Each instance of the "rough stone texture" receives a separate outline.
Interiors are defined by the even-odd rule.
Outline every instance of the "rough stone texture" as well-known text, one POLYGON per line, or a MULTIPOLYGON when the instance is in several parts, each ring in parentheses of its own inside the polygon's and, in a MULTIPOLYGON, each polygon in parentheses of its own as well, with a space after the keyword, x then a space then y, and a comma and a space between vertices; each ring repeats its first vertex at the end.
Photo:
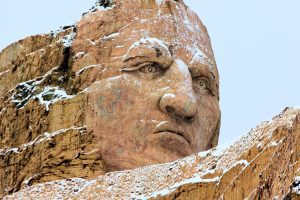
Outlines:
POLYGON ((64 27, 56 33, 29 37, 12 44, 0 53, 0 97, 0 192, 0 196, 16 191, 24 184, 29 185, 36 183, 70 177, 94 177, 105 172, 102 161, 89 151, 93 148, 92 140, 94 136, 83 127, 83 107, 85 100, 73 87, 72 72, 69 68, 70 54, 70 48, 69 43, 74 35, 75 27, 64 27))
POLYGON ((47 34, 28 37, 8 46, 0 54, 0 197, 17 191, 22 187, 44 182, 76 177, 85 178, 94 178, 109 171, 129 169, 158 163, 169 162, 217 145, 220 124, 218 72, 207 31, 197 16, 181 1, 168 0, 164 1, 141 1, 120 0, 116 1, 99 1, 91 11, 84 14, 81 20, 73 26, 66 26, 57 31, 47 34), (148 65, 141 68, 140 63, 148 65), (160 125, 166 125, 163 131, 160 125), (154 76, 147 72, 155 72, 154 76))
POLYGON ((233 197, 238 199, 248 197, 266 199, 279 195, 296 199, 299 182, 297 173, 299 156, 299 137, 297 111, 290 109, 269 123, 263 125, 239 142, 228 148, 219 155, 215 155, 220 149, 197 154, 170 164, 140 168, 135 170, 111 173, 107 172, 134 168, 159 163, 170 162, 203 150, 217 146, 220 122, 219 99, 219 77, 209 37, 205 28, 197 16, 181 1, 167 0, 163 1, 145 0, 138 1, 126 0, 105 1, 98 2, 76 25, 64 27, 49 34, 28 37, 9 46, 0 53, 0 198, 12 194, 9 198, 30 198, 34 199, 57 198, 143 198, 215 199, 222 196, 227 199, 233 197), (17 193, 20 189, 27 188, 23 192, 17 193))
POLYGON ((115 172, 111 172, 92 180, 77 179, 69 179, 45 183, 25 188, 19 192, 4 198, 5 199, 71 199, 192 199, 201 199, 205 200, 210 199, 246 199, 250 200, 269 199, 300 199, 300 110, 291 108, 287 108, 279 115, 273 118, 271 121, 263 123, 235 142, 231 145, 225 148, 220 147, 204 152, 199 153, 171 163, 144 167, 129 171, 115 172))

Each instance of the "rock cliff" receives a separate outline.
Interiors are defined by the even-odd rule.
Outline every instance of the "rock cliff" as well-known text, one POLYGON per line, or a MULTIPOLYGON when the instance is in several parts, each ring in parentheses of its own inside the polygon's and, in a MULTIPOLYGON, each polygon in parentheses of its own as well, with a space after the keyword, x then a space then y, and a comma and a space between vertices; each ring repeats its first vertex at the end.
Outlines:
POLYGON ((85 147, 90 144, 93 136, 83 127, 83 117, 81 112, 83 104, 79 93, 80 89, 75 86, 80 77, 70 70, 69 64, 74 56, 70 51, 70 43, 75 34, 75 27, 65 27, 57 33, 29 37, 11 45, 2 51, 0 55, 1 70, 0 77, 0 147, 0 196, 17 190, 23 184, 31 184, 36 182, 54 180, 76 176, 85 177, 103 173, 102 162, 85 147))
MULTIPOLYGON (((98 125, 97 130, 111 135, 117 130, 126 133, 126 124, 133 124, 131 119, 109 122, 111 130, 94 122, 95 116, 103 119, 117 109, 122 111, 122 118, 135 111, 121 104, 117 104, 122 95, 127 105, 134 104, 133 97, 141 95, 144 91, 126 92, 121 95, 120 90, 113 90, 115 77, 119 76, 122 70, 116 70, 132 53, 139 57, 163 57, 166 52, 184 60, 190 60, 191 71, 200 71, 215 80, 215 84, 211 85, 204 79, 199 82, 205 86, 203 95, 209 93, 205 106, 199 106, 205 114, 213 113, 206 118, 200 115, 200 125, 206 138, 196 138, 200 141, 208 140, 201 149, 206 149, 216 146, 218 139, 219 118, 218 99, 218 75, 209 38, 206 29, 195 14, 181 1, 168 0, 162 1, 149 0, 145 1, 118 0, 112 1, 100 1, 75 25, 63 27, 57 31, 47 34, 28 37, 8 46, 0 54, 0 198, 9 199, 59 199, 63 198, 86 199, 219 199, 273 199, 280 198, 295 199, 299 198, 299 110, 289 108, 269 122, 264 123, 229 147, 223 149, 219 148, 199 153, 167 164, 146 166, 155 163, 161 163, 159 159, 175 161, 178 155, 172 155, 174 148, 182 145, 179 153, 185 154, 183 146, 187 144, 186 137, 183 133, 168 135, 163 139, 169 144, 174 142, 173 149, 161 152, 150 149, 144 137, 134 137, 134 151, 117 151, 124 160, 140 161, 139 165, 144 167, 128 171, 112 172, 118 170, 114 154, 108 154, 116 145, 109 143, 98 143, 101 138, 96 138, 94 124, 98 125), (173 44, 165 48, 155 48, 155 52, 149 51, 149 46, 154 45, 166 47, 159 39, 150 37, 161 37, 173 44), (91 98, 95 88, 102 91, 107 99, 91 98), (141 155, 146 151, 158 162, 153 162, 141 155), (93 101, 101 105, 92 111, 88 104, 93 101), (107 155, 98 148, 106 145, 107 155), (145 51, 146 56, 141 54, 137 46, 145 51), (106 80, 103 88, 97 84, 106 80), (148 40, 139 39, 146 34, 148 40), (140 153, 137 157, 132 152, 140 153)), ((161 124, 160 121, 146 118, 151 114, 156 119, 162 116, 152 111, 158 107, 155 101, 154 108, 143 109, 138 103, 137 110, 144 112, 139 116, 135 129, 142 133, 138 128, 148 128, 145 124, 161 124)), ((134 165, 125 163, 122 169, 135 169, 134 165)), ((150 98, 138 99, 144 104, 155 95, 155 90, 150 98)), ((190 124, 193 117, 185 115, 184 120, 190 124)), ((191 103, 180 107, 185 111, 189 110, 191 103)), ((167 79, 161 82, 181 82, 176 79, 167 79)), ((128 85, 129 78, 121 80, 128 85)), ((168 93, 172 100, 177 96, 168 93)), ((163 63, 170 60, 162 59, 163 63)), ((162 89, 170 90, 169 86, 162 89)), ((181 64, 181 69, 187 66, 181 64)))
MULTIPOLYGON (((77 24, 65 27, 47 34, 28 37, 10 45, 0 52, 0 196, 7 195, 17 191, 22 187, 50 181, 76 177, 85 178, 94 178, 107 172, 122 169, 133 169, 136 165, 141 166, 175 160, 193 152, 184 135, 166 134, 159 138, 162 142, 155 138, 150 146, 145 139, 143 129, 157 125, 168 116, 158 110, 157 102, 152 103, 153 110, 146 101, 156 98, 161 100, 157 91, 166 93, 173 88, 167 87, 147 92, 139 90, 141 82, 133 81, 137 91, 128 90, 128 82, 133 77, 128 75, 120 76, 122 70, 117 70, 124 62, 125 57, 132 64, 132 56, 141 57, 138 47, 145 50, 145 57, 157 56, 164 63, 170 63, 164 55, 181 57, 191 60, 191 65, 200 66, 210 73, 210 78, 217 81, 209 89, 209 99, 205 102, 208 106, 198 106, 204 113, 208 114, 207 119, 199 115, 200 124, 204 134, 196 139, 188 142, 205 141, 200 148, 204 150, 217 145, 218 137, 219 118, 218 95, 218 76, 208 35, 206 29, 195 14, 181 1, 142 1, 120 0, 118 1, 99 1, 77 24), (126 134, 137 130, 132 140, 119 143, 118 137, 112 145, 114 132, 126 134), (122 116, 114 117, 120 121, 112 120, 106 116, 119 109, 122 116), (119 78, 127 91, 113 88, 117 84, 113 81, 119 78), (98 96, 92 99, 93 90, 100 90, 105 101, 98 96), (174 143, 171 149, 165 149, 159 144, 165 142, 174 143), (136 110, 141 113, 134 113, 135 122, 124 118, 136 110), (95 123, 95 117, 108 120, 106 124, 95 123), (175 154, 178 144, 189 146, 186 149, 182 148, 175 154), (105 134, 110 137, 109 142, 105 141, 99 145, 105 134), (93 100, 97 108, 89 108, 87 104, 93 100), (158 37, 171 42, 168 48, 158 37), (156 145, 160 147, 163 153, 150 148, 156 145), (104 132, 95 139, 95 130, 104 132), (153 96, 136 99, 144 93, 153 96), (151 45, 155 46, 154 53, 148 50, 151 45), (140 155, 145 151, 151 159, 140 155), (118 160, 123 160, 123 166, 119 167, 118 160), (126 143, 130 143, 130 148, 126 148, 126 143), (128 106, 136 104, 135 109, 128 106), (130 156, 130 160, 123 157, 130 156), (99 126, 93 129, 94 124, 99 126)), ((173 78, 161 83, 165 84, 171 81, 175 84, 181 83, 173 78)), ((186 104, 183 113, 194 107, 186 104)), ((182 117, 186 122, 191 121, 192 117, 182 117)), ((200 131, 196 126, 190 132, 200 131)), ((148 89, 149 80, 143 85, 148 89)), ((194 145, 199 149, 199 144, 194 145)), ((201 84, 209 84, 202 81, 201 84)), ((154 68, 158 71, 162 69, 154 68)), ((204 92, 208 92, 206 87, 204 92)))
POLYGON ((144 167, 129 171, 111 172, 93 179, 88 180, 77 178, 44 183, 25 188, 19 192, 13 194, 3 199, 62 199, 66 198, 75 199, 201 199, 205 200, 210 199, 246 199, 250 200, 267 199, 300 199, 300 110, 288 108, 270 121, 263 123, 229 146, 224 148, 220 147, 204 152, 199 153, 171 163, 144 167))

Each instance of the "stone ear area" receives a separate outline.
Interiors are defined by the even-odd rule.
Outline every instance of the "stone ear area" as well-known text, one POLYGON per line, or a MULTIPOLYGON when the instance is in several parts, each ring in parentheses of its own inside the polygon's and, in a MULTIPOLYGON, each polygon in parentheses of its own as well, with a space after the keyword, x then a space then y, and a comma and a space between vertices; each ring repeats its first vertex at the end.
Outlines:
MULTIPOLYGON (((114 172, 108 173, 91 180, 76 178, 38 184, 24 189, 9 196, 4 197, 4 199, 56 199, 54 198, 62 199, 66 198, 75 199, 154 199, 249 199, 300 199, 300 111, 292 108, 288 108, 269 122, 265 122, 250 131, 248 135, 244 136, 230 146, 222 149, 221 147, 204 152, 199 153, 171 163, 160 165, 149 166, 128 171, 114 172)), ((79 129, 74 128, 72 132, 79 129)))

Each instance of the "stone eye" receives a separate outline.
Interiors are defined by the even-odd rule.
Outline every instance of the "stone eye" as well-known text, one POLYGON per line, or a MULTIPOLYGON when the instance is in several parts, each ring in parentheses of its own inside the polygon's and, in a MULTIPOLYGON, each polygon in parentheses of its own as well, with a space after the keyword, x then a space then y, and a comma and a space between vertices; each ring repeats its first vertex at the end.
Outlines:
POLYGON ((153 73, 157 73, 161 71, 160 67, 156 64, 148 64, 139 68, 139 71, 147 74, 153 73))
POLYGON ((200 80, 199 83, 200 87, 206 88, 206 83, 202 80, 200 80))
POLYGON ((193 81, 194 89, 197 92, 205 92, 209 90, 209 83, 207 79, 203 77, 200 77, 198 78, 193 81))
POLYGON ((202 88, 206 89, 207 88, 206 84, 207 86, 207 81, 202 78, 196 80, 196 84, 202 88))

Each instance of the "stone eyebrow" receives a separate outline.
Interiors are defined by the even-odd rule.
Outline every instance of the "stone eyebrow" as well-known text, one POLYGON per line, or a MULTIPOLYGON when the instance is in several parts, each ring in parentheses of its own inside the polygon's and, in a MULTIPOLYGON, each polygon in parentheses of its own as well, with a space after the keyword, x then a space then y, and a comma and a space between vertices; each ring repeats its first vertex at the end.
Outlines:
POLYGON ((172 46, 167 45, 166 42, 163 41, 157 38, 141 38, 140 40, 135 42, 128 48, 127 53, 127 54, 129 53, 131 49, 141 46, 145 46, 150 48, 148 49, 154 49, 155 53, 156 51, 156 56, 159 57, 162 55, 163 55, 164 51, 161 50, 163 49, 171 55, 167 55, 171 57, 173 56, 172 48, 171 48, 172 46))
POLYGON ((202 65, 193 66, 189 66, 189 70, 191 75, 194 77, 201 76, 205 76, 213 80, 217 79, 216 78, 216 76, 212 70, 210 70, 210 66, 207 64, 200 64, 202 65))
POLYGON ((147 54, 147 50, 143 50, 139 51, 139 54, 135 54, 124 56, 126 57, 122 60, 125 62, 128 62, 135 59, 149 59, 158 61, 161 60, 161 57, 169 57, 171 59, 172 57, 170 53, 169 56, 166 52, 162 51, 161 50, 160 48, 156 47, 152 47, 147 49, 152 51, 152 53, 151 54, 147 54), (142 53, 145 52, 144 54, 142 53))

